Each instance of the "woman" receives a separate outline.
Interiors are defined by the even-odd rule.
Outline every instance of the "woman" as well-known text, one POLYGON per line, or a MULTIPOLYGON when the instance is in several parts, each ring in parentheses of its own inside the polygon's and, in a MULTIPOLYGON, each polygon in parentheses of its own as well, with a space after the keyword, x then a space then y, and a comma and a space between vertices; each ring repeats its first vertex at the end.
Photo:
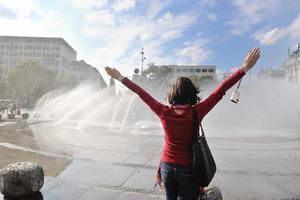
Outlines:
POLYGON ((193 184, 192 178, 191 161, 192 154, 191 151, 193 131, 192 105, 197 112, 200 124, 205 115, 220 101, 225 94, 225 92, 241 79, 245 74, 249 70, 255 65, 260 56, 260 52, 259 48, 255 48, 251 51, 250 51, 244 61, 243 65, 225 80, 204 100, 199 103, 199 98, 197 95, 199 91, 192 82, 191 80, 185 77, 180 77, 176 79, 168 94, 169 106, 161 103, 156 100, 144 90, 127 78, 122 76, 120 72, 114 68, 106 67, 105 70, 111 77, 120 81, 131 90, 139 95, 140 97, 160 119, 164 130, 165 138, 165 142, 162 155, 160 167, 160 172, 157 177, 160 185, 162 181, 166 194, 167 200, 196 200, 199 193, 199 187, 193 184))

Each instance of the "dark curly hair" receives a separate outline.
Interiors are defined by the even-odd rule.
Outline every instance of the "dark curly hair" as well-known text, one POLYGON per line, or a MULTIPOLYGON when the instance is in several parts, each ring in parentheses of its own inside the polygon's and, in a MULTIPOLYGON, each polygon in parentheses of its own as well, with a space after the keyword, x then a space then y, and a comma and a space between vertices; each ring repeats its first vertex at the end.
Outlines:
POLYGON ((169 103, 173 105, 176 104, 182 104, 180 105, 188 104, 193 105, 200 101, 200 99, 197 95, 200 91, 191 80, 187 77, 178 77, 174 82, 172 86, 170 86, 170 89, 167 94, 167 98, 169 103))

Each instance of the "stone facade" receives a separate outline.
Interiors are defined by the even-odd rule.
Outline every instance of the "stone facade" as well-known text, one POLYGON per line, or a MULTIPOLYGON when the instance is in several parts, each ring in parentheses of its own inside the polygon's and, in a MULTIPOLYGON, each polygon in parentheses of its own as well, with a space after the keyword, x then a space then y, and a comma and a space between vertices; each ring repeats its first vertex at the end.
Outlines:
POLYGON ((291 53, 289 52, 288 58, 284 63, 280 69, 284 72, 284 75, 285 79, 292 81, 294 81, 298 83, 300 83, 300 44, 299 42, 298 46, 297 50, 296 50, 291 53))
POLYGON ((83 60, 79 60, 81 61, 73 61, 68 65, 67 70, 69 70, 71 72, 78 82, 84 81, 93 82, 98 82, 102 88, 107 87, 107 86, 103 78, 97 69, 88 64, 83 60))
POLYGON ((70 62, 76 60, 77 53, 64 39, 60 38, 36 37, 28 37, 6 36, 0 36, 0 80, 4 78, 9 69, 10 68, 27 60, 33 60, 38 62, 42 65, 48 67, 52 71, 56 73, 60 73, 70 62))
MULTIPOLYGON (((172 69, 172 72, 181 76, 190 76, 194 75, 200 77, 208 77, 212 80, 215 81, 217 80, 216 67, 215 65, 164 65, 172 69)), ((158 67, 163 67, 163 65, 152 65, 158 67)))

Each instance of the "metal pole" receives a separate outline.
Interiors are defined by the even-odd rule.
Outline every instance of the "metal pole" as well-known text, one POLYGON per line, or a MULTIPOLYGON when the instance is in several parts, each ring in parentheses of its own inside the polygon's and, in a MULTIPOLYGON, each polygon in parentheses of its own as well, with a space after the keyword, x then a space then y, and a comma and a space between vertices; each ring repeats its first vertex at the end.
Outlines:
POLYGON ((141 52, 140 52, 142 56, 141 69, 141 76, 143 73, 143 69, 144 55, 144 51, 143 47, 141 52))

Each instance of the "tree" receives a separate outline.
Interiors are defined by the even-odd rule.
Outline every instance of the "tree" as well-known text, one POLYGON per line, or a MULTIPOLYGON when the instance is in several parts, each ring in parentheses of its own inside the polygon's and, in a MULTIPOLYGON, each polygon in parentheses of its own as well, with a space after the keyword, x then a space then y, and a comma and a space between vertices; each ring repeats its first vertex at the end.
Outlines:
POLYGON ((143 75, 147 76, 151 79, 157 80, 166 78, 169 74, 170 72, 171 74, 172 70, 170 67, 166 66, 159 66, 149 65, 149 67, 145 70, 143 71, 143 75))
POLYGON ((29 102, 33 102, 39 98, 47 92, 54 89, 56 80, 55 74, 45 67, 34 61, 27 61, 11 68, 8 72, 5 80, 7 86, 12 92, 14 97, 21 98, 25 96, 28 96, 31 101, 29 102))
POLYGON ((9 89, 5 83, 4 81, 0 81, 0 99, 5 98, 7 98, 9 95, 9 89))
POLYGON ((61 72, 63 73, 58 74, 56 77, 57 80, 55 85, 57 89, 58 88, 72 88, 78 85, 79 83, 74 76, 74 75, 71 74, 66 72, 61 72))

